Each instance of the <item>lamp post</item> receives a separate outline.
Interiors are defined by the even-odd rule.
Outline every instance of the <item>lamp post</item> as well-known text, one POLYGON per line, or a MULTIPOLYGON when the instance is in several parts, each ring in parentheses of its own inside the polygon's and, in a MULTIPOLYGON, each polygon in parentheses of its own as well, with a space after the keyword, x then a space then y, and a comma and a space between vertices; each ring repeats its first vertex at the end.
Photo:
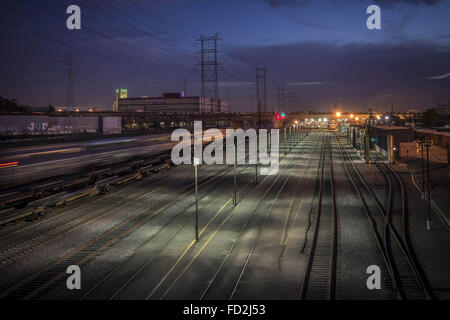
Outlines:
POLYGON ((236 205, 237 205, 237 150, 236 141, 233 141, 234 145, 234 187, 233 204, 236 205))
POLYGON ((425 184, 424 161, 424 143, 423 139, 420 141, 421 145, 421 172, 422 180, 421 178, 422 186, 422 190, 421 195, 422 193, 422 199, 424 199, 425 188, 425 184))
POLYGON ((199 238, 198 227, 198 167, 200 161, 198 158, 194 157, 194 166, 195 184, 195 197, 196 203, 195 208, 196 206, 195 217, 195 238, 198 243, 199 238))
POLYGON ((425 146, 426 146, 427 156, 427 193, 428 209, 427 226, 427 230, 431 230, 431 208, 430 185, 430 181, 429 162, 429 150, 430 144, 427 143, 425 146))
POLYGON ((290 145, 289 149, 291 152, 292 148, 292 126, 289 126, 289 147, 290 145))

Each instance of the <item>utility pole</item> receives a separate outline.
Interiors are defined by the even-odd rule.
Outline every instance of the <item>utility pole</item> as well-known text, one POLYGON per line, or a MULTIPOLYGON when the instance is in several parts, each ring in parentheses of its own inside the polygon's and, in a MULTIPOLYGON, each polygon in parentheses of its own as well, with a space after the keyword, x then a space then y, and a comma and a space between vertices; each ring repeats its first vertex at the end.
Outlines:
POLYGON ((184 96, 186 96, 187 88, 187 81, 186 77, 184 77, 183 82, 183 92, 184 96))
POLYGON ((194 176, 195 188, 195 209, 196 207, 195 214, 195 238, 198 243, 199 238, 198 225, 198 171, 199 159, 198 159, 194 157, 194 172, 195 178, 194 176))
POLYGON ((422 186, 422 199, 424 199, 425 187, 425 181, 424 164, 424 139, 423 139, 420 141, 421 145, 421 162, 422 180, 421 178, 422 186))
POLYGON ((427 195, 428 207, 427 226, 427 230, 431 230, 431 208, 430 185, 430 181, 429 162, 429 150, 430 144, 427 143, 426 145, 427 157, 427 195))
POLYGON ((67 70, 68 79, 67 86, 66 107, 66 111, 75 111, 75 107, 74 86, 74 56, 72 52, 69 52, 66 56, 67 60, 66 65, 68 69, 67 70))
POLYGON ((258 110, 257 111, 258 113, 262 112, 266 113, 267 111, 267 98, 266 77, 266 67, 262 67, 264 68, 256 68, 256 84, 257 94, 256 94, 258 110))
POLYGON ((235 139, 233 136, 234 152, 234 187, 233 204, 236 205, 237 205, 237 148, 235 139))
POLYGON ((285 106, 285 89, 284 84, 278 84, 278 111, 286 111, 284 110, 285 106))
POLYGON ((293 112, 294 108, 294 92, 290 91, 288 92, 287 93, 287 106, 288 104, 287 108, 289 112, 293 112))
MULTIPOLYGON (((257 147, 257 153, 258 155, 259 139, 259 132, 261 128, 262 117, 261 116, 262 108, 266 113, 266 99, 267 101, 266 92, 266 67, 262 68, 256 68, 256 87, 257 109, 258 116, 257 147)), ((258 164, 256 161, 255 168, 255 183, 258 184, 258 164)))
POLYGON ((201 42, 201 63, 200 61, 201 69, 201 97, 206 98, 210 98, 213 100, 211 104, 211 108, 210 112, 217 112, 218 96, 218 65, 219 65, 217 57, 218 52, 217 47, 217 41, 222 39, 218 39, 218 33, 213 36, 204 36, 200 35, 199 41, 201 42))

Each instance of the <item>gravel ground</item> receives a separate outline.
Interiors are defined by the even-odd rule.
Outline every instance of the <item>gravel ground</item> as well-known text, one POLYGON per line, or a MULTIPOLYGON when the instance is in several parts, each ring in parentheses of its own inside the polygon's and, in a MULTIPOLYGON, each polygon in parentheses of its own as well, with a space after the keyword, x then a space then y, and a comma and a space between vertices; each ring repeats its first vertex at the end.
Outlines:
MULTIPOLYGON (((27 240, 34 241, 60 225, 88 213, 86 220, 103 211, 107 213, 50 241, 1 266, 0 291, 4 289, 107 231, 140 212, 150 216, 153 212, 158 213, 113 245, 82 266, 82 290, 66 290, 65 281, 61 281, 38 297, 44 299, 146 299, 199 299, 208 287, 206 299, 289 299, 297 299, 303 280, 315 223, 315 208, 317 204, 317 182, 322 139, 322 134, 311 134, 281 162, 279 176, 261 177, 257 187, 253 182, 255 166, 240 166, 238 175, 239 205, 235 207, 230 200, 233 190, 233 170, 199 189, 199 224, 201 232, 199 243, 194 242, 195 201, 192 192, 176 202, 159 201, 169 194, 192 183, 193 171, 191 166, 175 168, 182 173, 174 177, 165 171, 142 181, 119 188, 117 192, 83 200, 55 211, 43 220, 32 223, 18 223, 16 227, 24 229, 8 237, 0 238, 0 253, 14 242, 27 240), (151 183, 163 175, 161 188, 127 204, 126 200, 152 190, 151 183), (153 204, 151 210, 143 210, 153 204)), ((358 196, 351 184, 334 140, 332 145, 339 238, 336 299, 393 299, 388 274, 358 196), (381 268, 383 281, 381 290, 368 290, 366 267, 378 264, 381 268)), ((423 221, 425 206, 401 166, 396 168, 404 178, 409 197, 411 237, 419 259, 433 287, 441 298, 449 298, 450 278, 447 271, 450 264, 448 232, 436 222, 431 232, 425 230, 423 221)), ((387 202, 386 186, 377 168, 367 168, 356 153, 348 147, 359 169, 383 205, 387 202)), ((199 166, 199 179, 219 170, 219 166, 199 166)), ((8 226, 3 232, 14 230, 15 226, 8 226)), ((446 182, 436 178, 437 184, 446 182)))

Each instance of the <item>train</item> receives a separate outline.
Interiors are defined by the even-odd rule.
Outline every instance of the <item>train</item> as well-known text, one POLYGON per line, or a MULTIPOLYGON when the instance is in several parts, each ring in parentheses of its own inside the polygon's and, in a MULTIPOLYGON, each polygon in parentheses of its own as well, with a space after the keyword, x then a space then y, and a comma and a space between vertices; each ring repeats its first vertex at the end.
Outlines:
MULTIPOLYGON (((139 137, 131 137, 83 142, 61 146, 60 148, 54 149, 59 145, 53 145, 51 151, 36 152, 21 154, 12 154, 2 158, 0 162, 11 163, 17 161, 18 165, 0 168, 0 190, 6 190, 14 187, 48 179, 77 174, 87 174, 99 168, 103 168, 120 164, 139 160, 156 158, 165 155, 170 157, 171 150, 178 142, 171 141, 171 134, 167 133, 153 136, 139 137), (30 164, 21 164, 21 160, 28 158, 33 155, 38 156, 54 155, 56 154, 67 154, 64 157, 30 164), (130 147, 133 142, 136 145, 130 147)), ((211 141, 211 137, 204 134, 202 144, 206 144, 211 141)), ((220 131, 225 135, 225 130, 220 131)))

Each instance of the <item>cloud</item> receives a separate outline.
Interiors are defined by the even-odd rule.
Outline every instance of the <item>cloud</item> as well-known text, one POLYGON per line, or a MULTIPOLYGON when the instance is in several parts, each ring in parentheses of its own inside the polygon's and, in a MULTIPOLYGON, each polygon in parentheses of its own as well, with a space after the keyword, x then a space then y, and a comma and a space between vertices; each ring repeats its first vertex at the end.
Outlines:
POLYGON ((286 85, 295 86, 303 86, 320 85, 325 84, 325 82, 317 82, 309 81, 311 82, 305 81, 303 82, 289 82, 285 83, 286 85))
MULTIPOLYGON (((373 0, 374 3, 381 6, 385 8, 391 8, 398 4, 406 4, 414 6, 420 6, 424 5, 432 6, 438 4, 443 0, 373 0)), ((275 8, 280 7, 287 7, 296 8, 304 6, 313 2, 309 0, 261 0, 268 3, 271 7, 275 8)), ((363 1, 359 0, 357 1, 363 1)), ((338 0, 333 0, 336 1, 338 0)))
POLYGON ((309 3, 311 1, 305 0, 263 0, 266 1, 272 7, 280 7, 284 6, 291 7, 298 7, 303 6, 309 3))
POLYGON ((373 0, 374 2, 375 3, 385 8, 390 8, 398 4, 406 4, 414 6, 420 6, 424 5, 432 6, 437 4, 443 0, 373 0))
MULTIPOLYGON (((407 41, 396 43, 387 42, 379 43, 351 43, 343 45, 313 41, 290 44, 235 48, 229 51, 234 60, 240 63, 250 65, 267 65, 267 76, 274 82, 285 82, 297 94, 313 105, 320 106, 330 105, 338 97, 342 97, 343 103, 363 107, 367 104, 382 106, 386 103, 388 94, 395 97, 396 105, 408 108, 418 105, 422 106, 440 99, 448 99, 447 81, 429 81, 428 78, 433 75, 441 75, 443 70, 450 70, 450 48, 444 48, 432 42, 422 41, 407 41)), ((438 79, 448 79, 450 75, 446 74, 441 76, 432 77, 438 79)))
POLYGON ((240 81, 221 81, 220 84, 221 86, 226 87, 235 87, 250 86, 254 86, 255 84, 254 82, 240 81))
POLYGON ((447 73, 442 75, 430 77, 427 79, 443 79, 448 78, 450 77, 450 73, 447 73))

